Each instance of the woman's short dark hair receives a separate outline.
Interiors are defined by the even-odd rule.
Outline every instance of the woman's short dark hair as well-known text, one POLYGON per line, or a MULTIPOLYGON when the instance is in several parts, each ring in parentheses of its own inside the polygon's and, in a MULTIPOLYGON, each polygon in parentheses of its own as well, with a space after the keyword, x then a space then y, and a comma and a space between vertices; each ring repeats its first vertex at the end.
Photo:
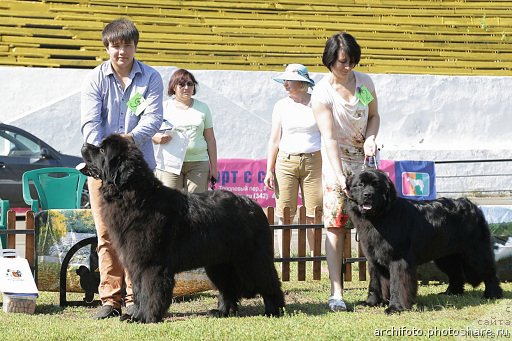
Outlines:
POLYGON ((183 69, 179 69, 174 72, 169 81, 168 86, 168 96, 171 96, 175 94, 174 90, 177 85, 186 83, 191 80, 194 84, 194 88, 193 95, 195 95, 197 91, 198 87, 198 83, 195 78, 193 74, 187 70, 183 69))
POLYGON ((330 37, 326 42, 322 59, 323 64, 330 70, 336 62, 340 51, 344 51, 350 61, 350 65, 353 67, 359 63, 361 55, 361 49, 359 45, 354 37, 348 33, 344 32, 340 32, 330 37))
POLYGON ((102 34, 102 40, 105 47, 108 49, 109 43, 117 43, 122 41, 126 43, 129 42, 133 42, 136 47, 139 40, 139 33, 133 22, 128 19, 121 18, 111 22, 103 29, 102 34))

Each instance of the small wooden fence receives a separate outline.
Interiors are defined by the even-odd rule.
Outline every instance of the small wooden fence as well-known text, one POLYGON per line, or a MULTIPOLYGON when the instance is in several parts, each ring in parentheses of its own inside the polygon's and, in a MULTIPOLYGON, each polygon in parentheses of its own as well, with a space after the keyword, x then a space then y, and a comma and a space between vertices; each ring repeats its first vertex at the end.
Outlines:
MULTIPOLYGON (((314 224, 306 224, 306 212, 305 207, 298 207, 298 223, 294 224, 291 220, 290 209, 286 207, 283 212, 283 225, 275 224, 274 216, 275 210, 272 206, 266 209, 267 218, 273 230, 282 230, 283 234, 282 243, 282 257, 275 257, 275 262, 281 263, 281 279, 284 281, 290 281, 290 265, 293 261, 297 263, 297 280, 302 281, 306 281, 307 264, 312 264, 312 276, 313 280, 320 280, 322 272, 322 262, 326 262, 326 257, 322 253, 322 230, 324 227, 322 223, 322 209, 317 207, 315 211, 314 224), (314 246, 312 251, 312 255, 307 255, 306 241, 306 229, 314 228, 314 246), (292 244, 296 241, 293 237, 293 233, 298 233, 296 240, 297 255, 292 255, 292 244)), ((14 210, 7 211, 7 220, 6 229, 0 229, 0 235, 7 234, 7 243, 6 245, 8 249, 16 249, 16 236, 22 234, 26 236, 25 247, 25 256, 32 269, 36 269, 35 226, 34 212, 30 211, 26 212, 25 217, 17 216, 14 210), (25 229, 16 229, 16 219, 25 221, 25 229)), ((352 281, 352 263, 359 262, 359 280, 366 280, 366 263, 360 247, 358 251, 358 257, 353 258, 351 254, 352 248, 351 230, 345 229, 343 265, 341 269, 344 281, 352 281)))
MULTIPOLYGON (((306 264, 312 264, 312 276, 313 280, 320 280, 322 272, 321 269, 322 262, 327 260, 324 254, 322 256, 322 246, 323 230, 324 226, 322 222, 322 207, 316 207, 315 211, 314 224, 306 224, 306 210, 303 206, 298 208, 297 213, 297 224, 293 224, 289 207, 283 208, 283 224, 279 225, 275 223, 275 210, 272 206, 266 209, 267 218, 273 230, 282 230, 283 235, 281 248, 282 250, 282 257, 275 258, 275 262, 281 262, 281 279, 284 281, 290 281, 290 263, 297 262, 297 281, 306 281, 306 264), (306 252, 306 229, 310 228, 314 229, 314 238, 312 254, 308 256, 306 252), (291 255, 292 244, 294 240, 291 235, 294 230, 297 234, 297 255, 291 255)), ((366 280, 366 260, 358 243, 358 257, 352 257, 352 241, 350 229, 344 229, 344 238, 343 259, 342 272, 344 281, 352 281, 352 264, 359 261, 359 280, 366 280)))
POLYGON ((35 229, 34 211, 27 211, 24 218, 20 216, 18 218, 14 210, 8 210, 7 213, 6 225, 5 229, 0 229, 0 235, 7 235, 6 246, 7 249, 16 249, 16 239, 17 235, 25 235, 25 257, 30 265, 31 269, 35 269, 36 262, 35 255, 35 229), (16 229, 16 219, 25 220, 25 229, 16 229))

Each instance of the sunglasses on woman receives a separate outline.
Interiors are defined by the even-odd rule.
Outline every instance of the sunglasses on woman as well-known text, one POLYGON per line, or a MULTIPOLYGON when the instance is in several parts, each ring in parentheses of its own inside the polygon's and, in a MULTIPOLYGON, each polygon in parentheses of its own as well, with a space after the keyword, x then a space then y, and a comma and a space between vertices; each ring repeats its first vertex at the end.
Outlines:
POLYGON ((183 88, 184 87, 186 86, 191 87, 195 86, 195 83, 191 81, 187 81, 189 82, 182 82, 178 83, 178 86, 183 88))

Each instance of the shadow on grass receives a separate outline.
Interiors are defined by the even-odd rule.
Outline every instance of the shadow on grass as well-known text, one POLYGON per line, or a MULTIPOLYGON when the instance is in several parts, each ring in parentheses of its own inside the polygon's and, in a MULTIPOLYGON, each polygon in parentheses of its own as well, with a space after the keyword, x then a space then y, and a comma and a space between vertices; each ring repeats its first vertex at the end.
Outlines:
MULTIPOLYGON (((285 310, 285 315, 291 315, 302 314, 310 316, 318 316, 330 313, 326 304, 315 303, 301 304, 294 303, 286 305, 285 310)), ((165 320, 170 321, 183 320, 200 317, 211 318, 219 318, 209 312, 211 311, 209 310, 198 312, 175 312, 167 314, 165 320)), ((259 304, 245 305, 243 300, 239 307, 238 317, 251 317, 264 316, 264 304, 259 304)), ((349 310, 353 310, 353 307, 349 307, 349 310)))
POLYGON ((217 296, 217 292, 212 290, 209 291, 199 292, 186 295, 182 296, 174 297, 171 304, 175 304, 189 302, 197 301, 198 299, 209 298, 214 298, 217 296))
POLYGON ((62 307, 58 305, 48 304, 38 304, 36 305, 35 314, 37 314, 54 315, 63 313, 63 312, 67 307, 62 307))
MULTIPOLYGON (((411 312, 423 312, 442 311, 447 309, 454 310, 461 310, 470 307, 484 306, 487 305, 492 306, 498 304, 502 299, 487 299, 483 297, 483 289, 469 289, 466 289, 465 293, 461 295, 447 295, 443 292, 418 295, 416 299, 415 304, 411 310, 411 312)), ((365 306, 363 302, 354 303, 354 310, 379 309, 384 313, 385 306, 375 307, 372 308, 365 306)), ((512 293, 504 291, 504 295, 503 299, 512 299, 512 293)))
POLYGON ((68 310, 84 309, 93 311, 100 307, 101 305, 99 301, 93 303, 95 304, 90 304, 82 303, 78 300, 77 304, 69 304, 63 307, 57 304, 43 304, 37 303, 36 306, 35 314, 55 315, 64 313, 68 310))
MULTIPOLYGON (((484 289, 465 289, 464 295, 447 295, 443 293, 435 293, 417 296, 415 310, 420 311, 438 311, 448 309, 461 309, 472 306, 491 305, 500 302, 500 299, 488 299, 483 297, 484 289)), ((504 291, 504 299, 508 299, 512 298, 512 293, 504 291)))
MULTIPOLYGON (((207 291, 173 299, 174 310, 167 315, 166 320, 183 320, 196 317, 208 317, 217 318, 209 312, 216 307, 217 303, 216 297, 218 292, 212 291, 207 291)), ((303 314, 314 316, 322 315, 330 313, 327 303, 296 302, 297 297, 309 290, 304 288, 298 289, 285 290, 286 303, 285 310, 285 315, 303 314)), ((239 306, 238 317, 255 317, 264 315, 264 304, 260 295, 252 299, 241 299, 239 306)), ((353 312, 353 305, 348 304, 348 310, 353 312)), ((314 292, 313 288, 311 291, 314 292)))
MULTIPOLYGON (((291 287, 284 289, 286 306, 285 307, 285 315, 290 315, 301 314, 313 316, 319 316, 331 313, 327 304, 327 298, 328 288, 322 288, 322 283, 318 282, 313 285, 305 286, 295 287, 291 287), (311 302, 310 295, 320 291, 325 291, 325 302, 311 302)), ((217 291, 207 291, 205 292, 197 293, 173 299, 173 304, 184 304, 181 308, 176 308, 169 316, 173 319, 179 320, 198 316, 211 317, 207 309, 211 309, 216 308, 217 300, 216 301, 217 291)), ((242 299, 239 306, 238 317, 264 316, 264 308, 263 299, 259 296, 253 299, 242 299)), ((352 288, 345 288, 346 292, 356 293, 356 296, 362 297, 366 290, 366 283, 352 288)), ((357 308, 358 302, 352 301, 347 297, 346 303, 348 312, 354 312, 357 308)))

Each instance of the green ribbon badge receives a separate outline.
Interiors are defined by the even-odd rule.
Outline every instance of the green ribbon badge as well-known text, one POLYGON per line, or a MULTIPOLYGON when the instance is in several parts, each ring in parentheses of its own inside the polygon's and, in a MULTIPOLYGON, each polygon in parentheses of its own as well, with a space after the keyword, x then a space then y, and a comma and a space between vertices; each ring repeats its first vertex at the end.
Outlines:
POLYGON ((137 116, 138 116, 147 108, 149 104, 140 93, 136 93, 127 103, 127 107, 137 116))
POLYGON ((137 107, 138 107, 141 102, 142 96, 140 93, 136 93, 127 103, 128 108, 133 112, 136 112, 137 107))
POLYGON ((367 106, 374 98, 369 90, 364 85, 360 87, 357 87, 356 90, 356 96, 363 105, 367 106))

